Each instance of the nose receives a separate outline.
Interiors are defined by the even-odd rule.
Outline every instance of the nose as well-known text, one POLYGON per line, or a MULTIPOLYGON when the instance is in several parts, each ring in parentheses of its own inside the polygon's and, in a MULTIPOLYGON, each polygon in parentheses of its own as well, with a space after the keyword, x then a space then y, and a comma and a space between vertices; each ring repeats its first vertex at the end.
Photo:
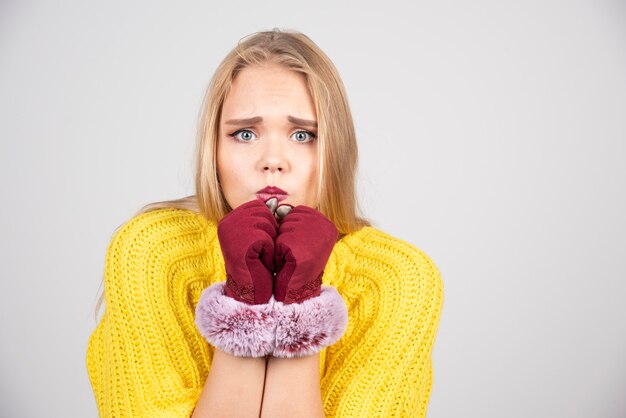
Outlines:
POLYGON ((279 137, 274 136, 274 137, 267 138, 265 148, 262 153, 261 160, 260 160, 262 169, 266 173, 284 172, 287 167, 287 158, 279 137))
POLYGON ((283 170, 282 164, 280 162, 272 160, 272 161, 267 162, 264 166, 264 171, 268 172, 268 171, 273 173, 274 172, 279 171, 277 172, 282 172, 283 170))

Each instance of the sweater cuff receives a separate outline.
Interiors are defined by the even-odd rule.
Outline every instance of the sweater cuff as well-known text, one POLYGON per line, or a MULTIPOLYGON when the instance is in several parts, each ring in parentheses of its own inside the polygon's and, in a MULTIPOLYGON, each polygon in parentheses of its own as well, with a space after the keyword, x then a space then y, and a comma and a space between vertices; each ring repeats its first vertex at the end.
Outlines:
POLYGON ((271 353, 274 346, 276 323, 273 313, 275 301, 273 294, 267 304, 254 305, 245 303, 234 299, 224 294, 225 282, 219 282, 208 287, 204 290, 196 307, 195 323, 201 334, 210 344, 232 355, 239 357, 262 357, 271 353))
POLYGON ((274 316, 276 321, 275 346, 271 354, 273 357, 290 358, 311 355, 319 352, 324 348, 333 344, 340 339, 347 329, 348 313, 344 300, 335 288, 331 286, 321 286, 321 292, 319 296, 308 299, 300 303, 285 304, 279 301, 274 301, 274 316))

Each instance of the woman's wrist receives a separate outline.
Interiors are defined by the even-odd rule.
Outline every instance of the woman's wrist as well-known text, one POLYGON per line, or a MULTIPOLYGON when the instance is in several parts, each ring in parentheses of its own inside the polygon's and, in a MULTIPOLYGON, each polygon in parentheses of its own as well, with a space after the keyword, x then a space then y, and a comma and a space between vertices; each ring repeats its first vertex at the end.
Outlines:
POLYGON ((294 358, 281 358, 269 356, 268 359, 262 404, 261 417, 286 417, 301 416, 324 417, 323 403, 321 397, 320 372, 320 355, 316 354, 294 358))
POLYGON ((192 418, 211 416, 234 416, 238 414, 244 414, 248 416, 258 416, 260 412, 265 377, 266 363, 266 358, 238 357, 216 348, 214 352, 208 377, 197 403, 192 418))

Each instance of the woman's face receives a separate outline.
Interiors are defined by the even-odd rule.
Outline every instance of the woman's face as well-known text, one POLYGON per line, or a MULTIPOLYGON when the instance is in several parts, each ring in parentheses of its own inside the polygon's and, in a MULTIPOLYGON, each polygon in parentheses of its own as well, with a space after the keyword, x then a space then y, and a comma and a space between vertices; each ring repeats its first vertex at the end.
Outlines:
POLYGON ((288 204, 292 206, 302 205, 317 208, 317 121, 314 103, 308 91, 304 75, 274 64, 247 66, 235 78, 223 104, 220 122, 217 149, 217 170, 224 196, 232 209, 253 199, 265 201, 275 195, 279 201, 278 205, 288 204), (267 194, 258 191, 272 185, 285 193, 270 190, 267 194))

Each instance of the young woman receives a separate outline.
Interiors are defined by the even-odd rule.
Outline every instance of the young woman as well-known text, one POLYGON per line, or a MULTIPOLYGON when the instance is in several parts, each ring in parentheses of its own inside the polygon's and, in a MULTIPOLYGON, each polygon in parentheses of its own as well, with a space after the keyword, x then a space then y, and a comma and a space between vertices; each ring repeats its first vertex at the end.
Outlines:
POLYGON ((388 235, 357 214, 356 190, 357 143, 343 83, 330 59, 305 34, 275 30, 244 37, 220 64, 207 90, 198 131, 196 163, 196 194, 179 200, 148 205, 116 231, 107 251, 104 282, 106 311, 88 341, 87 368, 101 417, 235 417, 332 417, 425 417, 432 381, 432 351, 443 301, 443 288, 439 271, 427 255, 407 242, 388 235))

